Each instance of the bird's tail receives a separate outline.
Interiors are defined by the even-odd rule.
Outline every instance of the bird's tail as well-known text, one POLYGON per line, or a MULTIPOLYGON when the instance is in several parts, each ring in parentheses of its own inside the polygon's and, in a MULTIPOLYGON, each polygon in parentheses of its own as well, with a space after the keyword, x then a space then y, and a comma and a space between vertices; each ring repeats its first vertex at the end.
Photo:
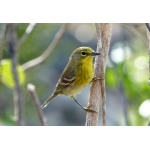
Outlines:
POLYGON ((54 94, 50 96, 41 106, 42 109, 46 107, 58 94, 54 94))

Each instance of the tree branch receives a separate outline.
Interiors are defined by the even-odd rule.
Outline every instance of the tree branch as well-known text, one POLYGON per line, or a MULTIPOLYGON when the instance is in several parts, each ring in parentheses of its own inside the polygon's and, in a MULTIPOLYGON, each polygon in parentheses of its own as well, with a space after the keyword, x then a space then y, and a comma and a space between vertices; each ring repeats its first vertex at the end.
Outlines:
POLYGON ((12 72, 14 79, 15 84, 14 93, 14 104, 15 118, 17 122, 17 125, 24 125, 23 120, 22 102, 22 97, 21 88, 19 83, 19 79, 17 69, 17 64, 16 43, 16 37, 15 28, 15 24, 9 23, 11 24, 7 24, 6 31, 7 29, 8 41, 8 48, 10 55, 10 56, 12 63, 12 72))
POLYGON ((147 28, 149 31, 150 33, 150 24, 148 23, 146 23, 147 28))
POLYGON ((68 24, 63 24, 58 31, 54 37, 52 41, 49 45, 47 49, 45 50, 43 54, 38 57, 34 59, 29 61, 22 65, 23 70, 26 70, 37 65, 38 65, 44 61, 48 58, 50 54, 57 45, 63 36, 66 30, 67 30, 68 24))
POLYGON ((98 125, 99 112, 100 106, 100 102, 102 102, 102 124, 105 125, 106 125, 106 108, 105 103, 106 99, 105 92, 105 72, 107 60, 109 48, 110 42, 112 25, 110 24, 100 24, 96 23, 95 26, 96 26, 97 38, 97 52, 100 52, 100 57, 96 57, 95 62, 95 75, 93 76, 100 78, 100 80, 93 81, 91 87, 90 92, 90 96, 88 106, 89 109, 95 110, 95 112, 87 112, 86 119, 86 124, 84 125, 90 126, 94 126, 98 125))
POLYGON ((2 59, 4 48, 6 43, 5 42, 6 28, 6 24, 3 24, 2 27, 0 34, 0 61, 2 59))
POLYGON ((34 104, 36 108, 38 115, 40 121, 42 126, 46 126, 47 125, 47 121, 45 116, 44 115, 43 111, 42 111, 40 102, 38 96, 36 92, 36 89, 34 85, 33 84, 29 84, 28 83, 27 88, 29 91, 33 99, 34 104))
MULTIPOLYGON (((148 47, 149 59, 149 76, 150 74, 150 24, 148 23, 146 23, 147 29, 146 28, 147 32, 147 43, 148 47)), ((150 76, 148 81, 149 87, 150 85, 150 76)), ((150 122, 149 120, 148 126, 150 126, 150 122)))
POLYGON ((17 43, 17 46, 21 45, 27 38, 32 31, 36 24, 37 23, 30 23, 26 29, 25 33, 23 35, 19 40, 17 43))
MULTIPOLYGON (((109 60, 110 62, 114 67, 114 68, 113 70, 117 79, 117 86, 116 90, 117 88, 116 93, 118 98, 119 96, 120 101, 121 99, 122 111, 124 119, 125 125, 128 126, 130 125, 128 113, 128 101, 125 95, 125 91, 123 85, 124 85, 123 76, 124 78, 124 74, 123 72, 122 76, 120 76, 118 66, 113 60, 110 56, 109 60)), ((126 53, 125 42, 124 42, 124 46, 123 44, 122 48, 124 51, 124 58, 128 57, 126 55, 126 53)), ((126 31, 126 26, 124 26, 124 27, 126 31)), ((124 38, 123 36, 124 40, 125 41, 125 37, 124 38)), ((123 67, 122 68, 123 70, 123 67)))
MULTIPOLYGON (((150 76, 150 31, 148 27, 147 26, 146 32, 147 30, 147 43, 148 47, 149 61, 149 74, 150 76)), ((148 83, 150 86, 150 77, 149 77, 148 83)), ((149 25, 149 24, 148 23, 148 25, 149 25)))

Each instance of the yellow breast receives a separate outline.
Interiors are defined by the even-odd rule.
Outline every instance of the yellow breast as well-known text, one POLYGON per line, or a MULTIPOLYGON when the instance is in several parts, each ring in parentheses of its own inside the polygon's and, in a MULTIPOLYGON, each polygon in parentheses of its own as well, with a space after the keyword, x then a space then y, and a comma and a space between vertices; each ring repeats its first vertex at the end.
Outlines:
POLYGON ((79 66, 78 65, 78 70, 76 72, 76 79, 75 81, 77 85, 78 83, 78 86, 83 86, 89 84, 90 81, 92 80, 94 72, 93 62, 93 58, 92 57, 88 57, 84 59, 83 60, 79 66))
POLYGON ((92 57, 88 57, 86 58, 81 62, 83 63, 80 63, 77 70, 76 71, 76 75, 74 83, 69 87, 67 88, 66 89, 64 94, 68 96, 74 96, 79 93, 89 84, 92 79, 94 74, 93 59, 92 57))

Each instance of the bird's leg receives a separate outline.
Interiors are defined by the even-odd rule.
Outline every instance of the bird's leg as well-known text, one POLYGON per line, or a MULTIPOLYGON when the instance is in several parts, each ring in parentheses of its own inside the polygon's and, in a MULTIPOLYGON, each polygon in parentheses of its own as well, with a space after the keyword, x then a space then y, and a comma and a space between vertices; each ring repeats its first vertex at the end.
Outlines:
POLYGON ((81 107, 87 112, 87 111, 92 112, 97 112, 95 111, 90 109, 82 106, 76 99, 76 98, 72 96, 71 98, 81 107))

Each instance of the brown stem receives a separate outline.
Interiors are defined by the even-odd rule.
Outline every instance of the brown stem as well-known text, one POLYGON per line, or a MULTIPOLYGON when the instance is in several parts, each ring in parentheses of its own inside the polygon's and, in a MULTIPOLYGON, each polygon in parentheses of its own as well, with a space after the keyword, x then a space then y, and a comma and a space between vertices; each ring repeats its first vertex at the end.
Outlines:
POLYGON ((15 24, 9 23, 11 24, 7 24, 7 28, 6 31, 7 29, 8 43, 8 47, 10 55, 10 56, 12 63, 12 72, 14 79, 15 86, 14 91, 14 106, 15 114, 15 118, 17 122, 17 125, 24 125, 23 118, 22 100, 22 95, 21 88, 19 82, 18 74, 17 69, 17 60, 16 43, 16 37, 15 28, 15 24))
POLYGON ((37 65, 38 65, 44 61, 48 58, 50 54, 54 49, 57 45, 63 36, 66 30, 67 30, 68 24, 63 24, 58 31, 54 37, 52 41, 49 45, 47 49, 45 50, 43 54, 36 58, 27 62, 24 64, 22 66, 23 69, 26 70, 37 65))
POLYGON ((17 43, 17 47, 23 43, 27 38, 30 34, 34 28, 36 24, 37 23, 30 23, 26 29, 25 33, 23 35, 19 40, 17 43))
MULTIPOLYGON (((148 28, 146 29, 147 31, 147 42, 148 48, 149 60, 149 76, 150 74, 150 32, 148 28)), ((150 86, 150 76, 149 79, 148 83, 150 86)))
POLYGON ((5 45, 6 43, 5 42, 6 28, 6 24, 2 24, 2 28, 0 34, 0 61, 2 59, 5 45))
POLYGON ((90 96, 89 100, 88 107, 89 108, 95 111, 96 112, 87 112, 86 119, 86 125, 89 126, 97 126, 98 124, 99 113, 100 107, 100 102, 102 102, 102 124, 105 125, 106 125, 106 110, 105 85, 105 72, 107 60, 109 48, 111 36, 111 31, 112 25, 110 24, 100 24, 96 23, 95 26, 96 26, 97 38, 97 52, 100 52, 100 57, 96 57, 95 62, 95 75, 93 76, 100 78, 100 80, 93 81, 91 87, 90 92, 90 96))
POLYGON ((39 118, 40 121, 42 126, 46 126, 47 125, 47 121, 45 116, 44 115, 43 111, 42 111, 40 102, 37 94, 35 86, 33 84, 29 84, 28 83, 27 88, 29 91, 33 99, 34 104, 36 108, 39 118))
POLYGON ((149 31, 150 33, 150 23, 146 23, 147 28, 149 31))
MULTIPOLYGON (((149 23, 145 24, 147 25, 147 43, 148 47, 149 59, 149 75, 150 73, 150 24, 149 23)), ((150 76, 149 79, 148 83, 150 86, 150 76)), ((150 126, 150 122, 149 120, 148 126, 150 126)))

